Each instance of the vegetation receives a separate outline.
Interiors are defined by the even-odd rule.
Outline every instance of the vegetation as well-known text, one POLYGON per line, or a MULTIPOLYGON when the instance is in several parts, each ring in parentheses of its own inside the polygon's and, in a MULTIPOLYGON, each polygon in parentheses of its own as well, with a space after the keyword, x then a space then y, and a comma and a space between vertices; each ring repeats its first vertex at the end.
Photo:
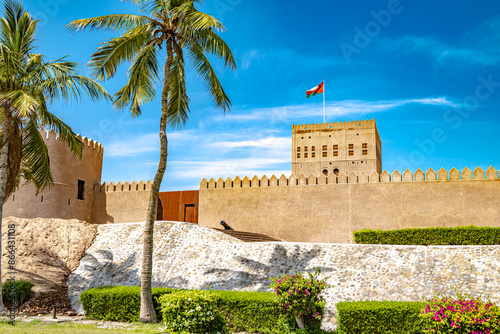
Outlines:
POLYGON ((496 245, 500 245, 500 228, 490 227, 486 227, 464 226, 466 227, 444 228, 421 228, 403 229, 386 231, 366 229, 354 232, 354 238, 356 243, 361 244, 380 244, 403 245, 496 245))
POLYGON ((322 303, 324 300, 320 293, 329 286, 326 283, 326 278, 322 280, 318 278, 320 271, 318 267, 313 275, 309 271, 307 278, 301 273, 296 273, 293 275, 288 275, 272 278, 270 288, 274 290, 279 300, 279 304, 287 314, 296 319, 300 329, 304 329, 303 316, 310 318, 309 322, 314 323, 313 319, 318 320, 316 326, 311 326, 319 329, 320 319, 322 318, 323 310, 322 303))
MULTIPOLYGON (((35 53, 37 42, 36 37, 38 22, 22 7, 21 3, 11 0, 6 0, 4 4, 4 15, 0 20, 0 193, 0 236, 4 201, 14 190, 22 179, 27 182, 32 182, 39 191, 51 185, 53 181, 51 173, 47 147, 39 131, 40 126, 55 130, 61 140, 66 142, 75 156, 82 156, 82 143, 68 126, 49 111, 50 104, 58 100, 81 100, 85 95, 94 100, 111 98, 104 88, 93 80, 79 74, 76 63, 67 61, 64 57, 50 62, 41 53, 35 53)), ((6 313, 0 297, 0 314, 6 313)))
POLYGON ((474 298, 469 295, 462 295, 458 292, 456 297, 451 297, 439 295, 434 296, 426 300, 427 304, 425 308, 423 316, 424 322, 424 333, 462 333, 491 334, 500 332, 500 307, 489 301, 484 302, 480 298, 474 298))
POLYGON ((30 299, 34 296, 34 292, 32 290, 35 284, 26 280, 21 279, 21 280, 15 282, 15 299, 12 298, 11 291, 13 283, 9 281, 2 284, 2 296, 7 305, 8 306, 14 302, 19 306, 30 299))
POLYGON ((89 333, 94 334, 131 334, 135 333, 152 334, 156 334, 160 332, 160 325, 156 324, 142 324, 138 323, 125 326, 118 325, 111 329, 105 328, 99 324, 58 323, 47 323, 39 320, 28 322, 21 322, 17 321, 14 326, 6 323, 7 322, 0 322, 0 333, 5 334, 85 334, 89 333))
POLYGON ((422 322, 419 316, 425 306, 423 302, 375 301, 362 301, 360 302, 341 302, 337 304, 338 316, 338 332, 344 334, 376 334, 380 333, 389 334, 406 334, 421 333, 422 326, 422 322))
POLYGON ((110 15, 73 21, 69 26, 73 31, 101 29, 119 31, 120 36, 104 42, 93 55, 90 65, 96 78, 102 80, 113 77, 119 64, 130 61, 127 84, 114 95, 114 105, 119 108, 124 108, 129 105, 133 117, 140 115, 142 104, 154 100, 156 84, 160 81, 160 62, 162 50, 166 50, 166 60, 164 66, 163 86, 161 96, 161 111, 159 135, 160 139, 160 159, 153 183, 144 230, 143 253, 141 277, 141 321, 146 322, 156 321, 151 288, 153 239, 154 222, 156 213, 159 190, 167 164, 168 146, 166 127, 180 127, 187 122, 189 110, 189 99, 186 92, 185 71, 185 61, 186 55, 197 74, 205 81, 206 87, 217 106, 227 112, 232 104, 222 87, 205 53, 215 56, 223 60, 225 65, 232 69, 236 68, 232 53, 227 45, 216 33, 225 29, 222 23, 213 17, 197 10, 195 5, 202 0, 132 0, 144 15, 110 15))

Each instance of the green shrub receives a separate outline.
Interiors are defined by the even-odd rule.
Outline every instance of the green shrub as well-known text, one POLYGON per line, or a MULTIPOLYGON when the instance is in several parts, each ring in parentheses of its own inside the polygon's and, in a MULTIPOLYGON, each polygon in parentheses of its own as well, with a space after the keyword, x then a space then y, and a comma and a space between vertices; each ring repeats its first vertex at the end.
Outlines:
POLYGON ((165 329, 168 333, 179 333, 183 334, 200 333, 223 333, 227 332, 227 328, 224 319, 219 313, 217 306, 217 296, 207 291, 180 291, 159 297, 160 309, 161 315, 166 326, 165 329))
POLYGON ((430 298, 426 300, 427 304, 423 313, 422 317, 424 321, 424 333, 457 333, 464 334, 468 333, 483 334, 499 333, 500 329, 500 307, 489 301, 485 302, 478 298, 473 298, 469 295, 464 296, 457 292, 457 298, 438 295, 430 298))
MULTIPOLYGON (((85 291, 79 296, 86 315, 88 318, 111 321, 115 321, 130 322, 139 321, 140 311, 140 287, 109 286, 90 289, 85 291)), ((156 299, 163 295, 171 293, 178 290, 163 288, 152 288, 154 306, 159 315, 159 305, 156 299)))
POLYGON ((318 268, 313 275, 309 271, 307 278, 301 273, 296 273, 293 275, 286 275, 272 278, 270 288, 274 290, 278 298, 283 311, 293 318, 298 317, 309 318, 309 327, 318 328, 321 324, 320 320, 323 314, 323 307, 320 306, 324 299, 320 295, 322 291, 328 287, 325 279, 319 280, 320 269, 318 268))
POLYGON ((7 307, 11 305, 15 300, 19 308, 22 304, 26 301, 34 297, 34 293, 31 288, 36 284, 29 281, 21 279, 21 280, 15 282, 15 293, 13 293, 12 281, 7 281, 2 284, 2 297, 7 307))
POLYGON ((354 239, 357 244, 379 244, 402 245, 500 245, 500 228, 486 227, 464 226, 466 227, 444 228, 417 228, 393 230, 388 231, 374 230, 370 230, 366 229, 354 232, 354 239))
POLYGON ((342 334, 376 334, 380 333, 389 334, 406 334, 421 333, 422 325, 422 321, 419 316, 424 308, 425 304, 421 302, 375 301, 363 301, 359 302, 341 302, 337 304, 338 316, 338 332, 342 334))

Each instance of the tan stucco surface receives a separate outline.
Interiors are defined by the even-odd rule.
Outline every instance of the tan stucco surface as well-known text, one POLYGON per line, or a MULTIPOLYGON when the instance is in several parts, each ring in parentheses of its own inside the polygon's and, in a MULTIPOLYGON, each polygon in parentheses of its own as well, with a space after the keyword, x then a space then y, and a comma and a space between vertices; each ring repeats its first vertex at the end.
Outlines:
MULTIPOLYGON (((250 187, 244 187, 245 180, 239 181, 235 187, 215 188, 203 181, 200 188, 199 209, 199 225, 219 227, 220 220, 224 220, 235 230, 261 233, 287 241, 298 242, 318 242, 353 243, 353 232, 364 228, 388 230, 401 228, 475 225, 500 227, 500 181, 496 175, 495 179, 479 180, 401 182, 401 176, 398 172, 393 177, 393 182, 378 182, 379 176, 371 183, 333 183, 320 186, 320 180, 311 182, 307 186, 303 175, 296 183, 305 185, 288 185, 270 186, 276 183, 271 180, 263 186, 255 186, 253 180, 250 187)), ((351 175, 352 180, 369 181, 366 176, 356 178, 351 175)), ((462 173, 467 178, 467 169, 462 173)), ((406 178, 414 176, 405 173, 406 178)))

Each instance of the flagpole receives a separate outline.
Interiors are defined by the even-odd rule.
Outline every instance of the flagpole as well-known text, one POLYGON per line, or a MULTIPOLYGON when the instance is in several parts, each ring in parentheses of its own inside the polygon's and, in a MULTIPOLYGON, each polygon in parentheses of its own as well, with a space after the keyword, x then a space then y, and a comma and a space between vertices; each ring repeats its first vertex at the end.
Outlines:
POLYGON ((326 99, 325 94, 326 96, 325 82, 325 78, 323 81, 323 105, 324 119, 324 123, 326 123, 326 108, 325 103, 326 99))

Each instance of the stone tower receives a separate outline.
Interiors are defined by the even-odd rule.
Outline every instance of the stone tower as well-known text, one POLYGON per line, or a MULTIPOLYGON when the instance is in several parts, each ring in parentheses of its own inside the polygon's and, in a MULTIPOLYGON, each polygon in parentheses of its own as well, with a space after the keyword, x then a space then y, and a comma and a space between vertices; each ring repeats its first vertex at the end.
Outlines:
POLYGON ((348 176, 352 171, 358 174, 364 171, 369 175, 374 171, 378 173, 382 172, 381 142, 375 120, 371 120, 328 123, 297 125, 292 125, 292 173, 296 175, 303 174, 307 176, 312 174, 317 176, 321 173, 328 175, 343 172, 348 176))

